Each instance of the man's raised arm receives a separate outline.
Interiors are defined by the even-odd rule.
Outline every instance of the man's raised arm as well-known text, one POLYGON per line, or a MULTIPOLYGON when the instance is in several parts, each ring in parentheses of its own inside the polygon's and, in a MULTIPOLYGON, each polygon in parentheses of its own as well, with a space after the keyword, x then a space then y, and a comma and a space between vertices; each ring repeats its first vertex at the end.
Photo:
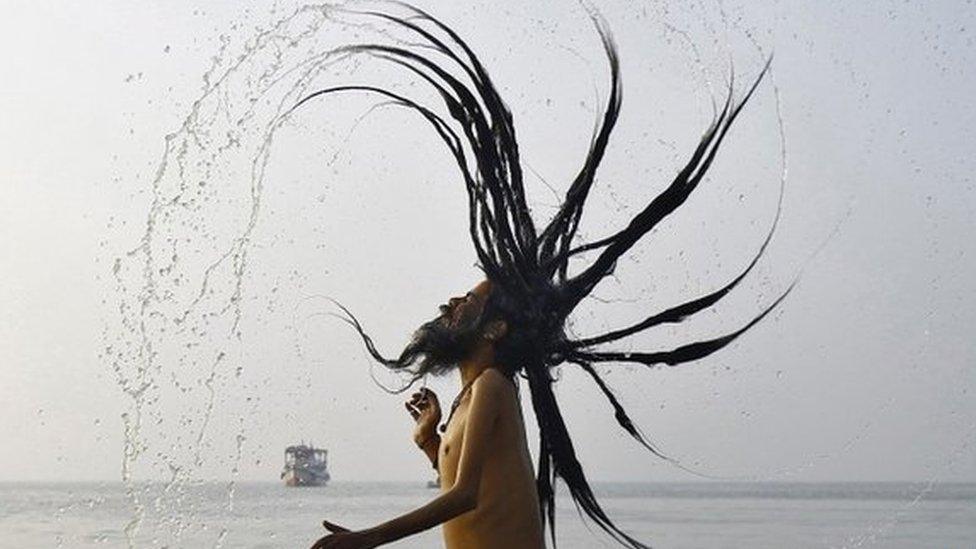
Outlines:
POLYGON ((441 412, 439 402, 435 392, 423 387, 419 392, 413 394, 411 400, 405 403, 406 408, 416 422, 416 426, 413 436, 415 444, 426 454, 434 469, 438 469, 438 457, 441 438, 437 433, 437 427, 441 418, 441 412))

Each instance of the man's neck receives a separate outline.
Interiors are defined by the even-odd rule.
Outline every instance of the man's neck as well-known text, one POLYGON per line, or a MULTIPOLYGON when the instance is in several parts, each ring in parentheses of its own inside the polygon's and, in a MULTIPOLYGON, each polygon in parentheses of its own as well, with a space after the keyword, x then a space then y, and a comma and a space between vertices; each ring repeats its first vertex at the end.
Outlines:
POLYGON ((477 345, 471 354, 460 363, 459 368, 461 376, 461 384, 462 388, 470 384, 485 370, 494 366, 494 347, 486 342, 486 344, 477 345))

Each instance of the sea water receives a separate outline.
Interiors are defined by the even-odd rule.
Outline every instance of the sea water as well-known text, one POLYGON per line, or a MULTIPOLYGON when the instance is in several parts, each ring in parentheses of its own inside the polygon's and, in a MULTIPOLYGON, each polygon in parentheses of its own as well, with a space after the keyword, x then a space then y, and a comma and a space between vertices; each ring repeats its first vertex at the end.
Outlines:
MULTIPOLYGON (((976 548, 976 484, 843 483, 839 484, 741 483, 698 482, 657 484, 599 484, 595 487, 606 510, 621 528, 657 548, 810 548, 833 547, 922 548, 976 548)), ((200 484, 183 487, 178 511, 160 504, 166 484, 143 485, 140 492, 145 512, 137 526, 126 531, 135 511, 124 486, 116 483, 0 483, 0 548, 98 547, 247 547, 251 548, 306 547, 323 534, 322 518, 353 529, 371 526, 411 510, 436 497, 438 491, 417 483, 367 483, 335 482, 321 488, 289 488, 276 483, 200 484)), ((615 547, 611 540, 580 518, 565 492, 559 500, 557 518, 557 547, 568 549, 615 547)), ((391 544, 403 548, 442 547, 439 528, 391 544)))

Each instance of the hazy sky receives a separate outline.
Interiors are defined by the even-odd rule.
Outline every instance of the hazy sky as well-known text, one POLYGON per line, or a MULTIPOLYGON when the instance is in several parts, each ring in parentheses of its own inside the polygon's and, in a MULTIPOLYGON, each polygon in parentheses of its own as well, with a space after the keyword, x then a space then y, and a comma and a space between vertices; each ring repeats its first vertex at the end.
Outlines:
MULTIPOLYGON (((0 20, 0 270, 0 480, 121 478, 125 451, 134 478, 276 480, 285 446, 306 439, 329 448, 333 476, 343 480, 426 478, 429 469, 410 441, 411 424, 400 402, 372 383, 369 364, 353 332, 331 317, 327 294, 353 308, 385 352, 394 353, 441 302, 477 283, 462 186, 441 142, 417 117, 357 96, 317 102, 274 127, 279 106, 291 104, 301 66, 332 45, 382 36, 381 29, 349 27, 312 9, 265 33, 296 10, 293 2, 191 4, 6 2, 0 20), (143 342, 131 319, 142 319, 153 359, 136 358, 143 342), (138 250, 150 219, 152 261, 138 250), (158 282, 140 317, 146 275, 158 282), (153 210, 153 196, 186 200, 153 210)), ((778 311, 734 344, 706 360, 667 370, 607 365, 607 379, 647 435, 684 464, 710 475, 749 480, 976 480, 976 291, 974 158, 976 11, 969 2, 599 2, 618 43, 623 67, 623 110, 582 227, 585 238, 598 238, 619 227, 667 184, 705 129, 733 68, 739 95, 773 51, 772 73, 737 122, 708 179, 680 210, 643 241, 575 318, 572 330, 581 335, 620 325, 721 286, 750 260, 772 219, 782 176, 786 187, 782 220, 767 257, 728 301, 689 323, 636 337, 629 348, 655 350, 733 330, 763 309, 802 270, 800 283, 778 311)), ((514 114, 536 218, 542 223, 566 186, 579 166, 607 90, 605 58, 584 9, 572 2, 478 2, 419 2, 466 37, 487 66, 514 114)), ((581 373, 566 367, 556 392, 592 478, 603 480, 687 480, 696 478, 654 459, 617 429, 609 406, 581 373)), ((375 60, 351 59, 325 68, 308 86, 380 81, 435 104, 426 87, 375 60)), ((455 377, 428 381, 448 403, 458 389, 455 377)))

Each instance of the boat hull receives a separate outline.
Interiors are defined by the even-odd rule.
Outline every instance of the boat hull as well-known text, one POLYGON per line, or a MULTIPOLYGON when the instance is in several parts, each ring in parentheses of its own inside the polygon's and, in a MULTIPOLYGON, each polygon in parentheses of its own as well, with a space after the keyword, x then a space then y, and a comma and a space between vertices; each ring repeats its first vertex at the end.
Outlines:
POLYGON ((293 469, 283 473, 282 477, 286 485, 290 487, 305 487, 324 486, 329 480, 329 475, 326 473, 318 473, 311 471, 297 469, 293 469))

